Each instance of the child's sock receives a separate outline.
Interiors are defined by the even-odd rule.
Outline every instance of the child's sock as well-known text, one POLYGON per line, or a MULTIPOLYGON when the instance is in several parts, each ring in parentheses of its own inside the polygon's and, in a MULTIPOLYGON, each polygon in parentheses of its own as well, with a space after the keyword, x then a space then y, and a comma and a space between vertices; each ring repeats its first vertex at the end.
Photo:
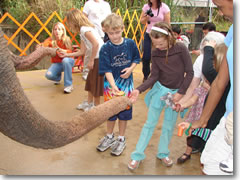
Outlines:
POLYGON ((121 142, 125 141, 125 137, 123 136, 118 136, 118 140, 123 141, 121 142))

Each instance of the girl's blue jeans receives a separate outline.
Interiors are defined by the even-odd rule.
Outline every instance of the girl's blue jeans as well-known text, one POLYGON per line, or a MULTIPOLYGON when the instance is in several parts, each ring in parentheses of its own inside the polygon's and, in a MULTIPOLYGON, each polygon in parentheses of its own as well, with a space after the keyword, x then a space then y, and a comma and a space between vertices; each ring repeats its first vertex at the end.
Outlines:
POLYGON ((166 105, 165 101, 160 100, 160 97, 166 95, 169 91, 173 94, 177 93, 177 89, 173 90, 165 87, 162 85, 157 81, 154 85, 152 89, 149 91, 145 97, 145 102, 149 108, 148 113, 147 121, 145 123, 143 127, 135 150, 131 155, 131 159, 139 161, 145 159, 146 156, 145 156, 144 152, 151 138, 155 128, 159 120, 160 115, 163 109, 165 108, 165 111, 163 123, 162 128, 162 134, 161 134, 159 143, 158 148, 157 158, 161 159, 169 156, 170 150, 169 152, 168 146, 172 137, 177 118, 178 114, 177 112, 173 110, 169 107, 165 107, 166 105))
POLYGON ((62 63, 53 63, 47 71, 45 75, 47 79, 54 81, 58 81, 57 82, 61 80, 62 72, 64 72, 64 86, 66 87, 72 85, 72 68, 74 65, 74 59, 72 58, 65 57, 64 59, 63 57, 62 63))

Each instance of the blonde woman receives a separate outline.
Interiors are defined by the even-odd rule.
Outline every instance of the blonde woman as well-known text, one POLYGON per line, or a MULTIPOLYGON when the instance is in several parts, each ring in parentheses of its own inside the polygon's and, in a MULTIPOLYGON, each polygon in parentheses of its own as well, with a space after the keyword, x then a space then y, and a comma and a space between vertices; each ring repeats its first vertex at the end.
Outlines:
POLYGON ((63 71, 64 73, 64 93, 69 93, 73 90, 72 79, 72 68, 74 65, 74 59, 70 57, 63 57, 65 58, 60 57, 58 52, 61 50, 61 51, 68 52, 72 52, 72 48, 70 39, 66 34, 66 30, 63 24, 59 22, 55 24, 54 23, 52 30, 52 36, 45 40, 41 45, 45 47, 52 47, 57 48, 59 49, 56 56, 51 58, 52 65, 50 67, 47 71, 45 77, 46 75, 46 78, 55 82, 55 84, 59 84, 61 79, 62 73, 63 71))
POLYGON ((85 89, 88 93, 88 100, 78 105, 76 109, 81 110, 87 111, 95 106, 100 104, 100 96, 103 96, 103 76, 100 76, 98 72, 99 57, 99 53, 100 49, 103 44, 103 41, 101 37, 95 29, 94 26, 88 19, 80 10, 76 9, 69 11, 66 16, 67 20, 67 24, 70 29, 75 33, 79 33, 81 38, 81 48, 79 51, 72 53, 61 52, 63 57, 79 56, 83 56, 86 52, 87 51, 91 51, 90 59, 89 60, 88 65, 89 71, 86 82, 85 89))

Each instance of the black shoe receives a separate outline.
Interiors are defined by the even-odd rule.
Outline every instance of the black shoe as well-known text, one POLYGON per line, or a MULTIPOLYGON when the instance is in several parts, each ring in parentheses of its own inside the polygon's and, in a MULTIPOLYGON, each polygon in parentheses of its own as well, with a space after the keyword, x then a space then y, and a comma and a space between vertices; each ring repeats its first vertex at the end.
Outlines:
POLYGON ((182 164, 191 158, 191 155, 189 155, 185 153, 182 155, 182 156, 177 159, 177 163, 180 164, 182 164))

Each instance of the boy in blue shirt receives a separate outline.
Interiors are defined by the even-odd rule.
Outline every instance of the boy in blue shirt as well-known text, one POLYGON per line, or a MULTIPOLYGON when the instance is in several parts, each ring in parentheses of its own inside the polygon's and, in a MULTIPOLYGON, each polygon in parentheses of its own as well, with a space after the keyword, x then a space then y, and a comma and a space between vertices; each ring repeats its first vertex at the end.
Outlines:
MULTIPOLYGON (((100 51, 99 62, 99 74, 105 74, 104 81, 104 101, 108 101, 120 93, 129 97, 134 88, 133 83, 133 78, 132 71, 140 61, 139 53, 137 47, 135 43, 132 39, 123 38, 122 33, 124 29, 123 19, 118 15, 112 13, 103 21, 104 28, 109 37, 110 40, 105 43, 102 47, 100 51)), ((127 125, 127 121, 132 119, 132 107, 126 107, 126 110, 123 111, 110 118, 107 122, 107 135, 100 140, 100 144, 97 146, 97 150, 102 152, 106 150, 110 147, 112 147, 111 154, 118 156, 121 154, 126 146, 125 138, 124 136, 127 125), (115 141, 113 131, 117 119, 119 119, 119 136, 115 141)))

